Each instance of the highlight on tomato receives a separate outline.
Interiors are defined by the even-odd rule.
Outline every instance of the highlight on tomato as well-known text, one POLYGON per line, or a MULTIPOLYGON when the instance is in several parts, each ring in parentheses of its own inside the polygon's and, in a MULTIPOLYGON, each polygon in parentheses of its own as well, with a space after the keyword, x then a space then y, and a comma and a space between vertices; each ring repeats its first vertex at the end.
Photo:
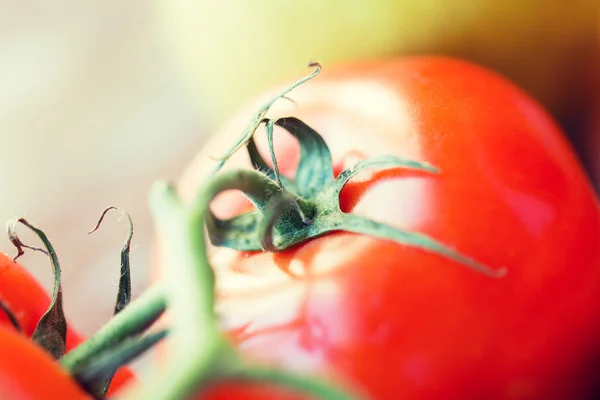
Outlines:
MULTIPOLYGON (((222 245, 210 247, 209 258, 216 274, 216 311, 221 329, 246 357, 290 371, 327 376, 375 399, 538 399, 591 398, 600 358, 600 309, 596 292, 600 281, 600 208, 586 175, 562 131, 545 110, 523 91, 495 73, 469 63, 439 56, 366 61, 328 69, 287 95, 294 102, 277 101, 255 135, 258 152, 251 158, 241 149, 226 161, 222 172, 255 167, 272 178, 274 168, 262 130, 271 123, 275 158, 282 176, 281 186, 296 194, 296 209, 305 212, 302 218, 288 225, 295 228, 265 240, 273 251, 259 251, 254 244, 245 248, 234 234, 254 229, 237 216, 253 207, 239 191, 220 194, 211 204, 213 241, 222 245), (405 235, 405 245, 389 239, 361 222, 360 229, 346 222, 366 219, 405 235), (313 145, 321 152, 301 152, 294 136, 314 136, 313 129, 327 145, 313 145), (370 160, 388 157, 406 161, 400 167, 365 169, 370 160), (319 210, 333 210, 339 201, 341 230, 319 210), (337 177, 353 175, 337 192, 329 189, 337 177), (316 236, 309 232, 315 221, 329 229, 316 236), (287 239, 294 244, 280 252, 276 243, 287 239), (317 177, 327 183, 314 184, 317 177)), ((257 102, 243 111, 213 137, 178 181, 177 194, 188 204, 196 196, 217 158, 237 139, 261 104, 257 102)), ((157 265, 157 281, 168 266, 157 265)), ((282 219, 267 208, 258 212, 282 219)))

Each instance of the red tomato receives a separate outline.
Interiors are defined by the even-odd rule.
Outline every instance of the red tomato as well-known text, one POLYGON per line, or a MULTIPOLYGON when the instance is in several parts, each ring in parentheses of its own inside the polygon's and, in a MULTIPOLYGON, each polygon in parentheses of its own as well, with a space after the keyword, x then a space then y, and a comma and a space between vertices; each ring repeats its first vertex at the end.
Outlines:
POLYGON ((33 400, 55 398, 74 400, 91 398, 78 385, 47 353, 10 327, 0 325, 0 394, 4 399, 24 400, 29 399, 33 400))
MULTIPOLYGON (((31 337, 39 320, 46 311, 50 303, 50 297, 42 285, 24 268, 6 255, 0 252, 0 300, 4 302, 16 317, 26 336, 31 337)), ((118 390, 134 379, 133 373, 126 368, 120 368, 117 372, 108 393, 118 390)), ((72 328, 68 327, 66 345, 68 352, 86 339, 72 328)), ((0 311, 0 326, 11 324, 5 313, 0 311)))
MULTIPOLYGON (((7 255, 0 253, 0 300, 4 301, 16 317, 24 332, 28 336, 32 335, 36 327, 37 323, 46 311, 50 303, 50 297, 47 292, 39 282, 24 268, 18 264, 13 262, 7 255)), ((67 332, 67 349, 70 350, 83 340, 81 336, 70 327, 67 332)), ((8 318, 4 313, 0 312, 0 324, 8 323, 8 318)))
MULTIPOLYGON (((224 248, 211 249, 211 260, 217 274, 218 312, 224 329, 245 354, 300 373, 332 375, 377 399, 581 399, 591 396, 590 387, 600 360, 600 309, 597 296, 600 283, 600 207, 576 157, 560 129, 543 109, 519 88, 490 71, 465 62, 445 58, 426 57, 357 63, 336 69, 326 68, 319 76, 289 94, 297 105, 281 100, 269 115, 299 117, 319 132, 330 147, 337 167, 351 166, 362 153, 365 157, 387 154, 430 163, 442 171, 437 175, 391 172, 364 173, 348 184, 341 194, 342 209, 397 227, 422 232, 493 268, 507 267, 506 277, 494 280, 436 254, 356 234, 332 233, 279 254, 259 252, 243 253, 224 248)), ((236 139, 264 99, 260 99, 216 134, 179 181, 181 197, 190 200, 212 164, 208 156, 220 156, 236 139)), ((280 167, 289 175, 298 159, 297 145, 289 134, 277 131, 274 138, 280 167)), ((226 193, 215 200, 213 209, 219 216, 231 216, 248 205, 238 193, 226 193)), ((241 150, 225 167, 250 166, 241 150)), ((256 134, 264 151, 263 133, 256 134)))

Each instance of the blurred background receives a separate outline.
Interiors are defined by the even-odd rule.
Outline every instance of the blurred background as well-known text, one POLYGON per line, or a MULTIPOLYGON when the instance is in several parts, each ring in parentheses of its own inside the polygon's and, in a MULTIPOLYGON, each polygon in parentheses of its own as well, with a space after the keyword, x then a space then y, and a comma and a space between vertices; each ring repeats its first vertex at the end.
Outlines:
MULTIPOLYGON (((46 231, 58 251, 63 269, 66 309, 71 320, 83 333, 91 333, 110 317, 118 276, 120 247, 126 232, 126 221, 112 213, 101 230, 90 236, 85 235, 106 205, 116 205, 130 211, 136 227, 132 256, 135 293, 145 286, 153 231, 145 197, 150 184, 158 178, 175 178, 213 129, 251 98, 270 87, 305 74, 307 61, 318 60, 326 66, 365 57, 422 54, 447 54, 481 63, 511 78, 542 102, 564 127, 591 172, 600 180, 600 1, 594 0, 549 1, 545 0, 284 0, 225 0, 218 2, 181 0, 79 1, 75 0, 35 1, 0 0, 0 176, 1 180, 0 221, 23 215, 46 231)), ((52 279, 46 258, 29 252, 20 260, 49 287, 52 279)), ((8 240, 0 240, 0 250, 13 255, 14 251, 8 240)), ((36 240, 22 228, 22 238, 32 244, 36 240)))

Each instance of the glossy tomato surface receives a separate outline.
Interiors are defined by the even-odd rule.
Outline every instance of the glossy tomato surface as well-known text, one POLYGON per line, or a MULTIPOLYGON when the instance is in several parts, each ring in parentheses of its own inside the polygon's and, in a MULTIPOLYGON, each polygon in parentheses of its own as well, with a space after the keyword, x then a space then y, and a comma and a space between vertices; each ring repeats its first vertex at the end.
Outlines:
POLYGON ((49 355, 24 336, 19 334, 14 329, 0 324, 0 395, 1 399, 22 400, 57 399, 74 400, 91 398, 78 385, 49 355))
MULTIPOLYGON (((40 319, 46 311, 50 303, 51 299, 44 287, 21 265, 12 261, 7 255, 0 253, 0 299, 11 311, 19 323, 26 337, 31 337, 40 319)), ((123 387, 135 378, 130 370, 126 368, 119 368, 111 385, 109 393, 113 393, 123 387)), ((67 352, 84 341, 86 339, 68 325, 66 344, 67 352)), ((10 320, 4 312, 0 311, 0 326, 11 326, 10 320)))
MULTIPOLYGON (((218 311, 224 329, 247 356, 299 372, 333 377, 374 399, 584 399, 590 397, 600 353, 600 209, 590 184, 563 134, 545 111, 525 93, 497 74, 465 62, 444 58, 427 57, 371 61, 323 71, 321 75, 289 94, 296 104, 281 100, 269 115, 299 117, 322 134, 331 149, 338 170, 364 157, 389 154, 429 163, 441 169, 439 176, 398 171, 362 173, 341 192, 342 209, 401 228, 422 232, 493 268, 507 267, 505 278, 492 279, 433 253, 356 234, 333 233, 279 254, 239 252, 224 248, 210 249, 219 292, 218 311)), ((213 164, 209 156, 221 156, 238 136, 267 96, 249 107, 217 133, 179 180, 180 194, 189 201, 213 164)), ((297 144, 285 133, 277 130, 275 140, 280 167, 289 175, 298 159, 297 144)), ((226 193, 214 201, 214 212, 227 217, 248 206, 239 193, 226 193)), ((247 156, 241 152, 232 158, 226 168, 249 166, 247 156)))

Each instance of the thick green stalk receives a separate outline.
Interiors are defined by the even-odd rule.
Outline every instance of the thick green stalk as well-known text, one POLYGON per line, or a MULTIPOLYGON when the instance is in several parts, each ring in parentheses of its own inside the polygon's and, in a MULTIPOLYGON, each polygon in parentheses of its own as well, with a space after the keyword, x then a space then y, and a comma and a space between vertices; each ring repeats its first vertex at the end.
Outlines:
POLYGON ((123 399, 153 398, 163 400, 175 400, 185 398, 191 394, 211 372, 211 367, 225 350, 226 345, 218 330, 214 313, 214 273, 207 260, 205 243, 204 218, 210 201, 214 196, 211 189, 207 190, 196 212, 183 206, 180 202, 173 188, 164 183, 156 183, 151 191, 151 206, 159 232, 163 236, 165 265, 169 268, 164 275, 171 328, 170 339, 167 345, 171 346, 160 378, 145 386, 139 386, 124 394, 123 399))
POLYGON ((164 287, 160 284, 155 284, 140 295, 136 300, 132 302, 124 309, 120 313, 116 315, 95 334, 89 339, 72 350, 60 359, 60 364, 69 371, 73 371, 85 364, 93 357, 129 337, 142 331, 155 321, 164 311, 166 307, 166 301, 164 287))

